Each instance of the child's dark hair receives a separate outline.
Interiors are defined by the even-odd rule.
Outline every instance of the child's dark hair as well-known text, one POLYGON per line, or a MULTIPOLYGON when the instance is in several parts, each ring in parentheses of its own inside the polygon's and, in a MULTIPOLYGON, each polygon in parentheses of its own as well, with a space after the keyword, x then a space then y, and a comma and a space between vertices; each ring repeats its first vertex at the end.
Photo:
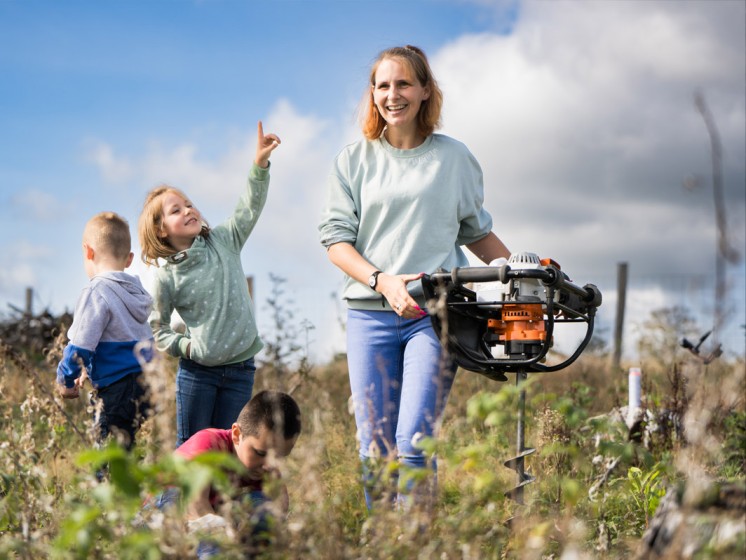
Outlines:
POLYGON ((301 433, 301 413, 296 401, 289 395, 282 392, 265 390, 258 393, 245 405, 238 416, 237 423, 243 435, 258 436, 262 426, 282 436, 286 440, 292 439, 301 433))

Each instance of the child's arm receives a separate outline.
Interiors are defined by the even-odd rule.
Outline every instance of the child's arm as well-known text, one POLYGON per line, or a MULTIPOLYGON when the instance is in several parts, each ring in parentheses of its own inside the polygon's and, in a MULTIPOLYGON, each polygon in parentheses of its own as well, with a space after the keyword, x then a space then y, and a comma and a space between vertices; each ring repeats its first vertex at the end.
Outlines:
POLYGON ((260 120, 257 128, 258 136, 256 154, 254 162, 260 167, 265 168, 269 167, 269 159, 272 152, 281 142, 278 136, 272 133, 265 135, 263 130, 263 126, 260 120))
POLYGON ((63 351, 63 355, 58 365, 57 372, 58 393, 64 398, 75 398, 79 396, 79 389, 84 381, 92 371, 97 349, 102 335, 110 319, 110 310, 106 300, 92 284, 83 290, 74 310, 73 321, 68 333, 70 339, 63 351))
POLYGON ((70 399, 79 397, 79 389, 84 381, 88 378, 88 373, 92 368, 95 355, 95 352, 69 343, 63 351, 63 357, 58 366, 57 371, 57 388, 58 392, 63 398, 70 399))
POLYGON ((86 380, 89 379, 87 369, 81 368, 80 376, 75 379, 73 387, 67 387, 64 383, 57 383, 57 391, 60 396, 65 399, 74 399, 79 397, 80 392, 80 388, 82 388, 86 380))
POLYGON ((279 508, 283 515, 287 515, 289 508, 289 496, 287 488, 282 479, 280 469, 272 467, 274 468, 269 469, 265 475, 265 480, 267 484, 266 492, 268 496, 279 508))
POLYGON ((256 224, 266 202, 269 183, 269 160, 271 154, 281 142, 277 134, 264 134, 263 125, 260 120, 257 125, 257 144, 254 162, 250 169, 246 187, 240 198, 232 217, 224 223, 212 229, 211 235, 219 236, 228 235, 229 243, 239 250, 243 247, 256 224))
POLYGON ((280 507, 283 514, 287 516, 289 509, 289 496, 287 488, 284 484, 282 484, 279 491, 279 497, 277 498, 277 502, 280 507))
POLYGON ((210 491, 210 486, 208 485, 187 505, 186 512, 186 517, 187 521, 195 520, 208 514, 215 514, 215 511, 211 504, 209 499, 210 491))
POLYGON ((171 319, 174 307, 171 285, 170 281, 166 275, 159 277, 155 287, 154 305, 149 317, 148 321, 153 333, 157 348, 175 357, 182 357, 189 358, 190 339, 184 334, 174 331, 171 325, 171 319))

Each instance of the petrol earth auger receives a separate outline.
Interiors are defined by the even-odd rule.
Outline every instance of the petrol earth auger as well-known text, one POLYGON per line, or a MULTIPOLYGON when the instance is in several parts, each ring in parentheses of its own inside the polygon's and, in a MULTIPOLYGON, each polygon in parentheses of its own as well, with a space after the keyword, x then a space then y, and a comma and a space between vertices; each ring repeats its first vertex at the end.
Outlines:
POLYGON ((522 385, 529 372, 543 373, 558 371, 572 364, 581 354, 592 337, 595 314, 603 299, 600 292, 593 283, 581 287, 573 283, 556 262, 550 259, 541 259, 534 253, 518 253, 489 266, 455 268, 450 271, 437 271, 422 278, 424 292, 429 301, 433 326, 450 358, 463 369, 481 374, 494 381, 508 381, 506 373, 514 372, 519 394, 516 445, 516 455, 504 462, 505 466, 517 472, 517 486, 507 493, 518 503, 523 503, 523 488, 535 479, 525 470, 525 457, 536 451, 525 446, 525 389, 522 385), (585 335, 573 353, 562 362, 552 365, 546 364, 546 356, 552 345, 555 325, 560 323, 571 324, 585 323, 585 335))

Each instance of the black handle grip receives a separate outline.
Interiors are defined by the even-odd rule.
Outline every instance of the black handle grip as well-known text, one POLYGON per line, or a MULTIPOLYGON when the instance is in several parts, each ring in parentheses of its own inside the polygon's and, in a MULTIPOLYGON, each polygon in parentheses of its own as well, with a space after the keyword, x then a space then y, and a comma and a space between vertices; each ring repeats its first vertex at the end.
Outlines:
POLYGON ((432 273, 429 278, 433 283, 458 284, 463 284, 471 282, 488 282, 500 280, 500 268, 494 267, 471 267, 467 268, 455 268, 448 272, 444 271, 432 273))
POLYGON ((553 269, 551 270, 542 268, 538 269, 522 269, 512 270, 509 265, 504 265, 499 267, 471 267, 455 268, 448 272, 437 272, 430 275, 431 281, 448 283, 461 284, 473 282, 493 282, 498 281, 506 284, 510 279, 533 278, 538 279, 547 284, 553 283, 557 277, 553 269))
POLYGON ((519 269, 513 270, 508 264, 498 267, 471 267, 455 268, 448 272, 444 271, 436 272, 428 276, 429 280, 434 283, 454 284, 459 285, 474 282, 493 282, 497 281, 505 283, 512 279, 524 279, 529 278, 539 280, 545 285, 559 291, 564 291, 575 296, 590 307, 597 307, 601 305, 601 293, 595 285, 589 284, 581 287, 571 282, 567 276, 557 268, 551 265, 534 269, 519 269))
POLYGON ((507 264, 500 267, 476 267, 454 268, 450 274, 452 282, 457 283, 480 282, 488 282, 499 281, 503 283, 507 282, 508 275, 511 269, 507 264))

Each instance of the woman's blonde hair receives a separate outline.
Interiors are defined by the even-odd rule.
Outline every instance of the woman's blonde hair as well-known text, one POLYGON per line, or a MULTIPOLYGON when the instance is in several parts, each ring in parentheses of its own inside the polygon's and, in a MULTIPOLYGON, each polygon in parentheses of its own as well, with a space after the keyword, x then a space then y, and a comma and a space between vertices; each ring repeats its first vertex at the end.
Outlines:
MULTIPOLYGON (((417 117, 417 132, 425 137, 432 134, 440 125, 441 112, 443 100, 443 95, 435 79, 426 56, 422 50, 417 47, 407 45, 403 47, 395 47, 384 50, 378 56, 372 66, 370 74, 370 86, 375 87, 375 77, 378 67, 383 60, 390 59, 396 59, 408 67, 422 87, 427 87, 430 91, 430 97, 422 102, 417 117)), ((379 138, 385 127, 386 123, 375 105, 372 88, 368 87, 361 104, 361 126, 364 136, 370 140, 379 138)))
MULTIPOLYGON (((159 266, 158 259, 168 257, 177 252, 163 235, 163 199, 166 194, 172 193, 189 202, 189 198, 179 189, 168 185, 161 185, 151 190, 146 197, 144 205, 138 221, 138 230, 142 261, 147 265, 159 266)), ((207 237, 210 231, 209 226, 203 218, 201 236, 207 237)))

